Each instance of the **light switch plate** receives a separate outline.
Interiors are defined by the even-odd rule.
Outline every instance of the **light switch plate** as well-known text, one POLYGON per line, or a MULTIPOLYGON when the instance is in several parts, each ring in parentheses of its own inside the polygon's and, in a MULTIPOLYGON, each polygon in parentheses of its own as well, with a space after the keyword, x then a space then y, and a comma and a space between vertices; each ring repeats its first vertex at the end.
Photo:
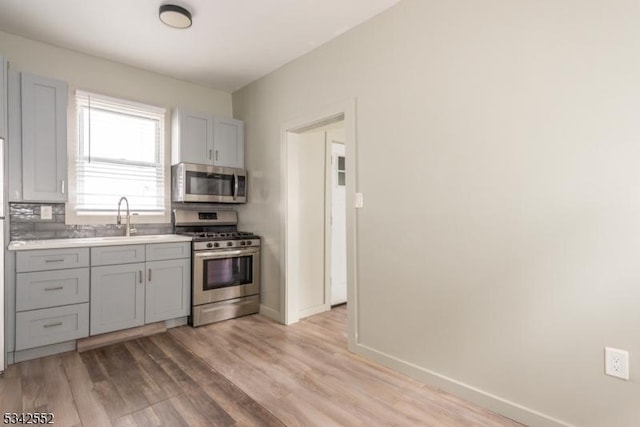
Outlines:
POLYGON ((52 218, 52 206, 41 205, 40 210, 40 219, 43 220, 51 220, 52 218))
POLYGON ((363 194, 361 193, 356 193, 355 196, 355 208, 363 208, 363 194))

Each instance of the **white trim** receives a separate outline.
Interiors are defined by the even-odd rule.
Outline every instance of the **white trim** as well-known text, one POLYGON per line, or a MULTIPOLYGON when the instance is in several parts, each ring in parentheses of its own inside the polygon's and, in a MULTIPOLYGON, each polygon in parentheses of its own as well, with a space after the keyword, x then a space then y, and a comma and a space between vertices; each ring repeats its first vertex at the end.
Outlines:
POLYGON ((524 424, 541 427, 571 427, 571 424, 487 392, 480 389, 403 360, 372 348, 358 342, 352 351, 366 358, 416 379, 434 388, 447 392, 524 424))
POLYGON ((280 146, 281 174, 282 213, 281 220, 281 271, 283 271, 283 281, 281 291, 281 306, 280 319, 282 323, 289 325, 297 322, 299 318, 297 296, 297 286, 289 275, 289 268, 292 264, 289 259, 292 255, 288 249, 292 237, 291 235, 289 219, 292 215, 292 206, 288 201, 289 181, 288 170, 290 149, 288 140, 291 134, 330 122, 333 119, 343 118, 345 131, 346 169, 352 172, 347 174, 346 190, 347 266, 348 323, 349 349, 352 350, 356 344, 358 335, 358 326, 357 317, 358 311, 357 256, 356 223, 357 219, 354 204, 357 185, 356 178, 356 101, 354 97, 343 101, 312 114, 289 121, 281 126, 281 142, 280 146))
POLYGON ((328 304, 322 304, 320 305, 304 309, 299 311, 299 319, 300 319, 311 316, 321 313, 329 311, 332 307, 328 304))
POLYGON ((259 313, 274 320, 278 322, 281 322, 281 314, 280 312, 262 304, 261 304, 259 309, 259 313))
MULTIPOLYGON (((67 181, 68 200, 65 204, 65 224, 84 225, 116 224, 116 213, 79 213, 74 209, 76 205, 76 190, 77 181, 75 163, 75 159, 78 148, 77 121, 77 111, 75 99, 75 93, 90 93, 69 86, 69 98, 75 101, 69 103, 67 113, 67 133, 68 137, 67 152, 68 177, 67 181)), ((110 97, 105 95, 92 93, 106 99, 111 99, 137 107, 156 109, 165 113, 163 130, 164 136, 164 162, 165 204, 163 213, 139 213, 135 211, 135 206, 131 206, 131 213, 136 215, 132 215, 132 224, 140 223, 145 224, 164 224, 171 223, 171 167, 170 163, 171 143, 171 109, 159 107, 134 101, 110 97)))

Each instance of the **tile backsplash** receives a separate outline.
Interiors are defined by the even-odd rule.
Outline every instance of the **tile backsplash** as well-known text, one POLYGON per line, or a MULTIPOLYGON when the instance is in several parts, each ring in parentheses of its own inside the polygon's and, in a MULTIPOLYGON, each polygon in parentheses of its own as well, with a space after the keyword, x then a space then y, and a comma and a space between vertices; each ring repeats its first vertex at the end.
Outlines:
MULTIPOLYGON (((95 225, 65 225, 65 203, 21 203, 9 203, 10 240, 24 240, 66 238, 96 237, 125 235, 125 227, 118 228, 115 224, 95 225), (40 209, 43 205, 52 207, 52 219, 40 219, 40 209)), ((162 224, 147 224, 134 222, 132 226, 137 230, 137 235, 168 234, 173 233, 172 223, 162 224)))

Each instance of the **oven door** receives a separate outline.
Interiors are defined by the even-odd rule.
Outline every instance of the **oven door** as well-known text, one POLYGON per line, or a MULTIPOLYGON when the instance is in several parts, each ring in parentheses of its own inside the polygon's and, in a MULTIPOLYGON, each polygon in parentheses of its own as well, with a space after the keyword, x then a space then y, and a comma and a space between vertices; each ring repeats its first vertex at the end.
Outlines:
POLYGON ((193 251, 193 305, 198 305, 251 295, 259 294, 259 284, 260 280, 259 261, 260 247, 249 248, 207 251, 193 251))

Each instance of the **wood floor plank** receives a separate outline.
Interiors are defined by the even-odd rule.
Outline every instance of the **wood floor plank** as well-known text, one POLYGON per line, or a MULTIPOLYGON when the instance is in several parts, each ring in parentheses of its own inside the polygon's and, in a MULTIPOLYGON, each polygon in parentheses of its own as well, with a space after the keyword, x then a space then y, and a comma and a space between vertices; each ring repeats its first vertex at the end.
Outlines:
MULTIPOLYGON (((151 408, 159 419, 160 419, 163 425, 175 427, 189 427, 188 423, 184 420, 180 414, 173 405, 170 400, 166 400, 155 404, 151 406, 151 408)), ((210 426, 225 425, 232 425, 230 424, 217 424, 214 420, 210 420, 210 426)))
POLYGON ((55 422, 57 425, 72 426, 80 424, 80 419, 67 376, 66 376, 62 362, 62 356, 56 355, 43 358, 42 363, 44 374, 44 383, 47 396, 47 402, 48 410, 55 415, 55 422))
POLYGON ((144 380, 140 373, 133 357, 126 349, 123 344, 113 344, 115 345, 105 347, 95 350, 97 355, 98 362, 102 365, 109 376, 109 380, 128 407, 129 412, 134 412, 149 406, 150 402, 145 396, 143 392, 144 380))
MULTIPOLYGON (((160 343, 166 348, 169 338, 166 334, 160 334, 155 336, 138 340, 142 348, 150 354, 155 355, 158 364, 172 379, 180 388, 183 393, 190 399, 192 403, 202 411, 203 415, 216 425, 231 425, 235 422, 226 411, 216 402, 207 395, 198 382, 179 366, 178 361, 172 359, 165 354, 155 343, 160 343)), ((198 362, 191 356, 190 365, 198 362)))
POLYGON ((22 407, 25 412, 40 412, 41 408, 46 410, 47 400, 47 395, 44 382, 44 373, 42 365, 42 359, 35 359, 23 363, 21 368, 22 382, 22 407))
POLYGON ((0 380, 0 404, 16 412, 53 410, 57 413, 56 424, 72 426, 225 426, 369 426, 373 425, 450 427, 455 426, 503 427, 519 424, 449 394, 435 390, 420 382, 347 351, 347 309, 343 306, 303 320, 294 325, 284 326, 258 314, 195 328, 185 326, 171 329, 164 333, 90 350, 80 354, 73 352, 12 365, 0 380))
POLYGON ((179 392, 177 385, 165 371, 143 350, 138 341, 131 341, 124 344, 127 349, 134 358, 139 366, 144 377, 146 386, 148 389, 145 394, 150 402, 159 402, 170 398, 177 395, 179 392))
POLYGON ((245 425, 276 426, 282 425, 279 421, 231 382, 203 361, 187 350, 167 334, 154 336, 151 340, 160 348, 184 371, 193 379, 198 381, 201 388, 213 401, 217 402, 232 419, 245 425))
POLYGON ((64 370, 69 382, 71 392, 82 424, 86 426, 110 426, 110 420, 105 409, 93 388, 93 384, 87 371, 87 369, 78 353, 73 352, 69 352, 62 355, 62 362, 64 370))
POLYGON ((23 412, 22 383, 21 364, 16 364, 8 367, 0 378, 0 399, 2 412, 7 412, 18 413, 23 412))

